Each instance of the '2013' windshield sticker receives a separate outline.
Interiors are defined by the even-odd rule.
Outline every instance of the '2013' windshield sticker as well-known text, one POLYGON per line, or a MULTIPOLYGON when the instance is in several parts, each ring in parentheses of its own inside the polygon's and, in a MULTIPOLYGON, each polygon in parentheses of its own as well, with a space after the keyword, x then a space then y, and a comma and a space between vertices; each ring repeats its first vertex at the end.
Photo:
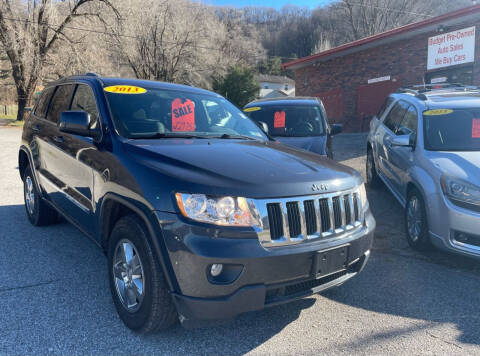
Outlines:
POLYGON ((246 108, 242 111, 247 112, 252 112, 261 110, 261 108, 259 107, 248 107, 250 108, 246 108))
POLYGON ((177 97, 172 103, 171 109, 172 113, 172 131, 195 131, 195 104, 189 98, 184 101, 177 97))
POLYGON ((425 111, 423 114, 427 116, 431 116, 446 115, 451 113, 454 111, 451 109, 433 109, 431 110, 425 111))
POLYGON ((125 85, 115 85, 113 86, 109 86, 104 88, 104 91, 117 94, 142 94, 147 92, 147 90, 143 88, 135 86, 125 85))
POLYGON ((478 118, 473 118, 472 121, 472 138, 480 138, 480 119, 478 118))
POLYGON ((284 128, 285 126, 285 111, 276 111, 274 115, 274 128, 284 128))

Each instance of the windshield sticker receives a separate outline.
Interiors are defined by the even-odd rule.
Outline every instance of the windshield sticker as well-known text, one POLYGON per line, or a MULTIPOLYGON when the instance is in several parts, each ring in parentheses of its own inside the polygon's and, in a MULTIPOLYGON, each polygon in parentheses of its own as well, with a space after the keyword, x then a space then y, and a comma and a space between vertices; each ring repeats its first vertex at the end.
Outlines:
POLYGON ((261 107, 248 107, 250 108, 246 108, 242 111, 247 112, 252 112, 261 110, 261 107))
POLYGON ((119 94, 142 94, 147 92, 147 90, 143 88, 135 86, 125 85, 116 85, 114 86, 109 86, 104 88, 104 91, 119 94))
POLYGON ((176 98, 172 103, 172 131, 195 131, 195 103, 188 99, 183 102, 181 98, 176 98))
POLYGON ((274 128, 285 128, 285 111, 276 111, 274 115, 274 128))
POLYGON ((424 112, 423 114, 427 116, 432 116, 445 115, 449 114, 453 112, 453 110, 449 109, 432 109, 434 110, 429 110, 424 112))
POLYGON ((478 118, 474 118, 472 121, 472 138, 480 138, 480 119, 478 118))

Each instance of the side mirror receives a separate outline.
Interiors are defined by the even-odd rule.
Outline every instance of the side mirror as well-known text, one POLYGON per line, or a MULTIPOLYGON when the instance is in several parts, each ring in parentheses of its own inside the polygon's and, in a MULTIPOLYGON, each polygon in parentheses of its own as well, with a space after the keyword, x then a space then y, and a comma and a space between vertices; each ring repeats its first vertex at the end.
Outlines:
POLYGON ((392 146, 403 147, 413 147, 412 137, 413 136, 409 134, 407 135, 399 135, 392 139, 391 144, 392 146))
POLYGON ((31 107, 25 107, 24 110, 25 113, 27 113, 31 112, 33 108, 31 107))
POLYGON ((94 131, 90 130, 89 126, 90 124, 90 116, 87 112, 83 111, 63 111, 60 117, 59 128, 61 132, 73 134, 88 137, 94 137, 94 131))
POLYGON ((341 124, 333 124, 331 125, 330 126, 330 131, 329 135, 334 136, 332 135, 336 135, 342 132, 343 130, 343 125, 341 124))
POLYGON ((267 124, 266 123, 262 121, 258 121, 258 125, 262 130, 263 131, 267 134, 268 134, 269 129, 267 124))

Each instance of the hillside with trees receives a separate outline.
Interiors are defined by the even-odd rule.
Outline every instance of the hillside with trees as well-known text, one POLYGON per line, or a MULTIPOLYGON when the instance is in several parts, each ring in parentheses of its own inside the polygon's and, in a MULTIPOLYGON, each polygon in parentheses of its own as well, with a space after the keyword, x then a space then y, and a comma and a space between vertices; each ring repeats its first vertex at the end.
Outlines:
POLYGON ((31 104, 35 93, 47 82, 68 75, 92 71, 111 76, 123 76, 182 83, 211 89, 213 83, 228 82, 227 75, 237 71, 251 71, 264 74, 285 75, 281 67, 282 62, 312 54, 345 43, 473 4, 470 0, 338 0, 330 5, 312 10, 295 6, 286 6, 280 10, 262 7, 231 8, 210 6, 197 1, 188 0, 0 0, 0 104, 10 104, 13 99, 19 104, 18 119, 23 118, 23 108, 31 104))

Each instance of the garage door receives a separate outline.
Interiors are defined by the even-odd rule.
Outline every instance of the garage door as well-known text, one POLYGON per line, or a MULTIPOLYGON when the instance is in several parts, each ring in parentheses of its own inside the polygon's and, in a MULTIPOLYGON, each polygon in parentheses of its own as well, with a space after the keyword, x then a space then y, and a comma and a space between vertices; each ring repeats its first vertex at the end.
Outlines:
POLYGON ((328 119, 330 123, 336 122, 340 122, 343 120, 344 110, 344 104, 343 89, 341 88, 331 90, 327 91, 318 93, 315 96, 321 99, 325 107, 327 114, 328 119))
POLYGON ((357 119, 362 121, 366 118, 369 118, 373 116, 377 113, 387 96, 401 87, 401 83, 397 81, 396 82, 389 80, 376 83, 362 85, 357 88, 357 103, 356 107, 357 119))

